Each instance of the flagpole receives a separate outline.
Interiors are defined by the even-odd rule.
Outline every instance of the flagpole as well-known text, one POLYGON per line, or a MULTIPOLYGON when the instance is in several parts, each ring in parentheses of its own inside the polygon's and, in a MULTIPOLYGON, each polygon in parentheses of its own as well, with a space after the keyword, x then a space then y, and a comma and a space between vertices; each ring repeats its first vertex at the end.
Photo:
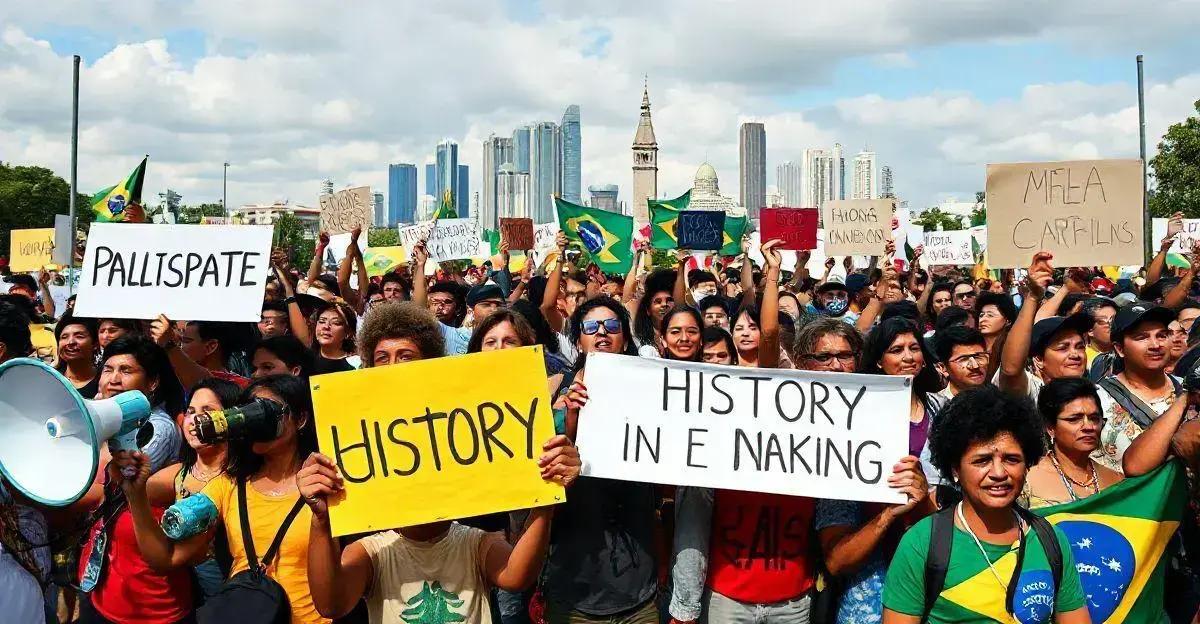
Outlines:
POLYGON ((74 294, 74 281, 71 277, 75 267, 77 192, 78 136, 79 114, 79 74, 81 57, 74 54, 73 59, 72 123, 71 144, 69 214, 70 228, 69 271, 67 277, 69 292, 74 294))
POLYGON ((1144 96, 1143 65, 1143 55, 1139 54, 1136 57, 1139 122, 1140 158, 1142 162, 1143 184, 1144 255, 1147 260, 1151 257, 1151 220, 1149 212, 1147 178, 1146 141, 1145 109, 1144 96))

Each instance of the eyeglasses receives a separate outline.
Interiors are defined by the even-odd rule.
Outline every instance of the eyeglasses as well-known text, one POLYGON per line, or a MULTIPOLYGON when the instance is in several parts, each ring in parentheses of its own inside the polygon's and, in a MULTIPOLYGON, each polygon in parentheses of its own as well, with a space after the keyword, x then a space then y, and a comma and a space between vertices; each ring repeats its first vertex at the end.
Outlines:
POLYGON ((1102 428, 1107 421, 1105 416, 1097 414, 1086 416, 1079 415, 1063 418, 1059 418, 1059 420, 1072 426, 1079 426, 1085 419, 1088 423, 1102 428))
POLYGON ((954 297, 959 300, 964 300, 971 299, 976 297, 976 293, 972 291, 973 292, 969 292, 959 293, 955 294, 954 297))
POLYGON ((979 352, 977 353, 964 355, 950 360, 950 363, 960 367, 977 366, 986 366, 990 359, 990 354, 986 352, 979 352))
POLYGON ((831 353, 821 353, 816 353, 808 354, 803 357, 809 360, 824 365, 831 363, 835 359, 845 365, 853 365, 857 362, 855 354, 851 352, 831 353))
POLYGON ((1113 322, 1113 318, 1094 317, 1094 326, 1105 327, 1111 326, 1113 322))
POLYGON ((596 335, 603 326, 605 335, 620 333, 622 329, 621 322, 617 319, 610 318, 599 320, 584 320, 581 325, 582 334, 587 335, 596 335))

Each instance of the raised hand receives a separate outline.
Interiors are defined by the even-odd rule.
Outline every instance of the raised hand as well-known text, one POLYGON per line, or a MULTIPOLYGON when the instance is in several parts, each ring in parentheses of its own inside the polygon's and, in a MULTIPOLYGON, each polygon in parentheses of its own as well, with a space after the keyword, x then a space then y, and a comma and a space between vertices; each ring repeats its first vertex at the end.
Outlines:
POLYGON ((150 332, 150 336, 159 347, 164 347, 173 343, 178 344, 178 335, 176 331, 174 323, 164 315, 161 314, 151 322, 150 332))
POLYGON ((782 256, 777 247, 783 244, 783 241, 779 239, 774 239, 765 243, 761 246, 760 250, 764 257, 768 269, 778 270, 782 264, 782 256))
POLYGON ((315 515, 321 518, 328 517, 328 497, 344 490, 344 482, 334 462, 327 456, 314 452, 309 455, 296 476, 296 482, 299 493, 315 515))
POLYGON ((538 460, 541 476, 545 480, 559 479, 564 487, 570 486, 580 474, 581 462, 578 450, 566 435, 556 435, 544 444, 543 453, 538 460))
POLYGON ((1040 251, 1034 255, 1028 270, 1028 275, 1026 281, 1031 296, 1040 297, 1044 295, 1046 289, 1053 280, 1053 268, 1050 263, 1053 258, 1053 254, 1045 251, 1040 251))
POLYGON ((110 481, 119 482, 126 494, 145 491, 146 485, 151 475, 151 467, 149 458, 146 454, 139 451, 119 450, 114 453, 107 467, 108 474, 110 481), (131 473, 132 477, 125 476, 126 472, 131 473))

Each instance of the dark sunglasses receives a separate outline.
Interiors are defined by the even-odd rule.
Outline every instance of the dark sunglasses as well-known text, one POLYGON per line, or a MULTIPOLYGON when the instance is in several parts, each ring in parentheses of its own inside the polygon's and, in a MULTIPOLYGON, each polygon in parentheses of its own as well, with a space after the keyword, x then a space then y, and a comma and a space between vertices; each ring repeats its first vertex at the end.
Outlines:
POLYGON ((587 335, 593 335, 597 333, 602 326, 605 330, 605 334, 613 334, 620 333, 622 329, 619 319, 611 319, 599 320, 584 320, 581 325, 582 334, 587 335))

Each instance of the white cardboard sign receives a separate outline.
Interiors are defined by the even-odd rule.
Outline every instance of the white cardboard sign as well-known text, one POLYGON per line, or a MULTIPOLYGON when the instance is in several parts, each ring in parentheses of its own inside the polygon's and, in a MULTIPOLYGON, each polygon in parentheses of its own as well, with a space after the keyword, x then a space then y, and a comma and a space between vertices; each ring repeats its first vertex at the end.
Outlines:
POLYGON ((90 230, 79 282, 75 314, 84 317, 152 319, 161 313, 174 320, 259 321, 269 267, 272 230, 270 226, 238 226, 95 223, 90 230))
POLYGON ((910 377, 772 369, 756 369, 605 354, 589 354, 586 371, 589 400, 579 415, 577 443, 584 464, 583 475, 602 478, 872 502, 901 503, 906 497, 886 484, 894 464, 908 453, 910 377))
POLYGON ((478 223, 474 219, 466 218, 439 219, 435 222, 430 222, 400 227, 398 231, 401 245, 410 250, 427 237, 426 242, 431 261, 435 263, 451 260, 476 258, 489 256, 490 249, 484 245, 480 239, 478 223))
POLYGON ((924 233, 924 257, 927 264, 932 266, 943 265, 974 265, 974 256, 972 252, 972 232, 968 230, 954 230, 952 231, 932 231, 924 233))
MULTIPOLYGON (((1183 219, 1183 229, 1175 237, 1168 251, 1172 253, 1183 254, 1190 254, 1195 244, 1200 241, 1200 219, 1183 219)), ((1152 240, 1155 245, 1165 237, 1169 218, 1152 218, 1152 240)))

